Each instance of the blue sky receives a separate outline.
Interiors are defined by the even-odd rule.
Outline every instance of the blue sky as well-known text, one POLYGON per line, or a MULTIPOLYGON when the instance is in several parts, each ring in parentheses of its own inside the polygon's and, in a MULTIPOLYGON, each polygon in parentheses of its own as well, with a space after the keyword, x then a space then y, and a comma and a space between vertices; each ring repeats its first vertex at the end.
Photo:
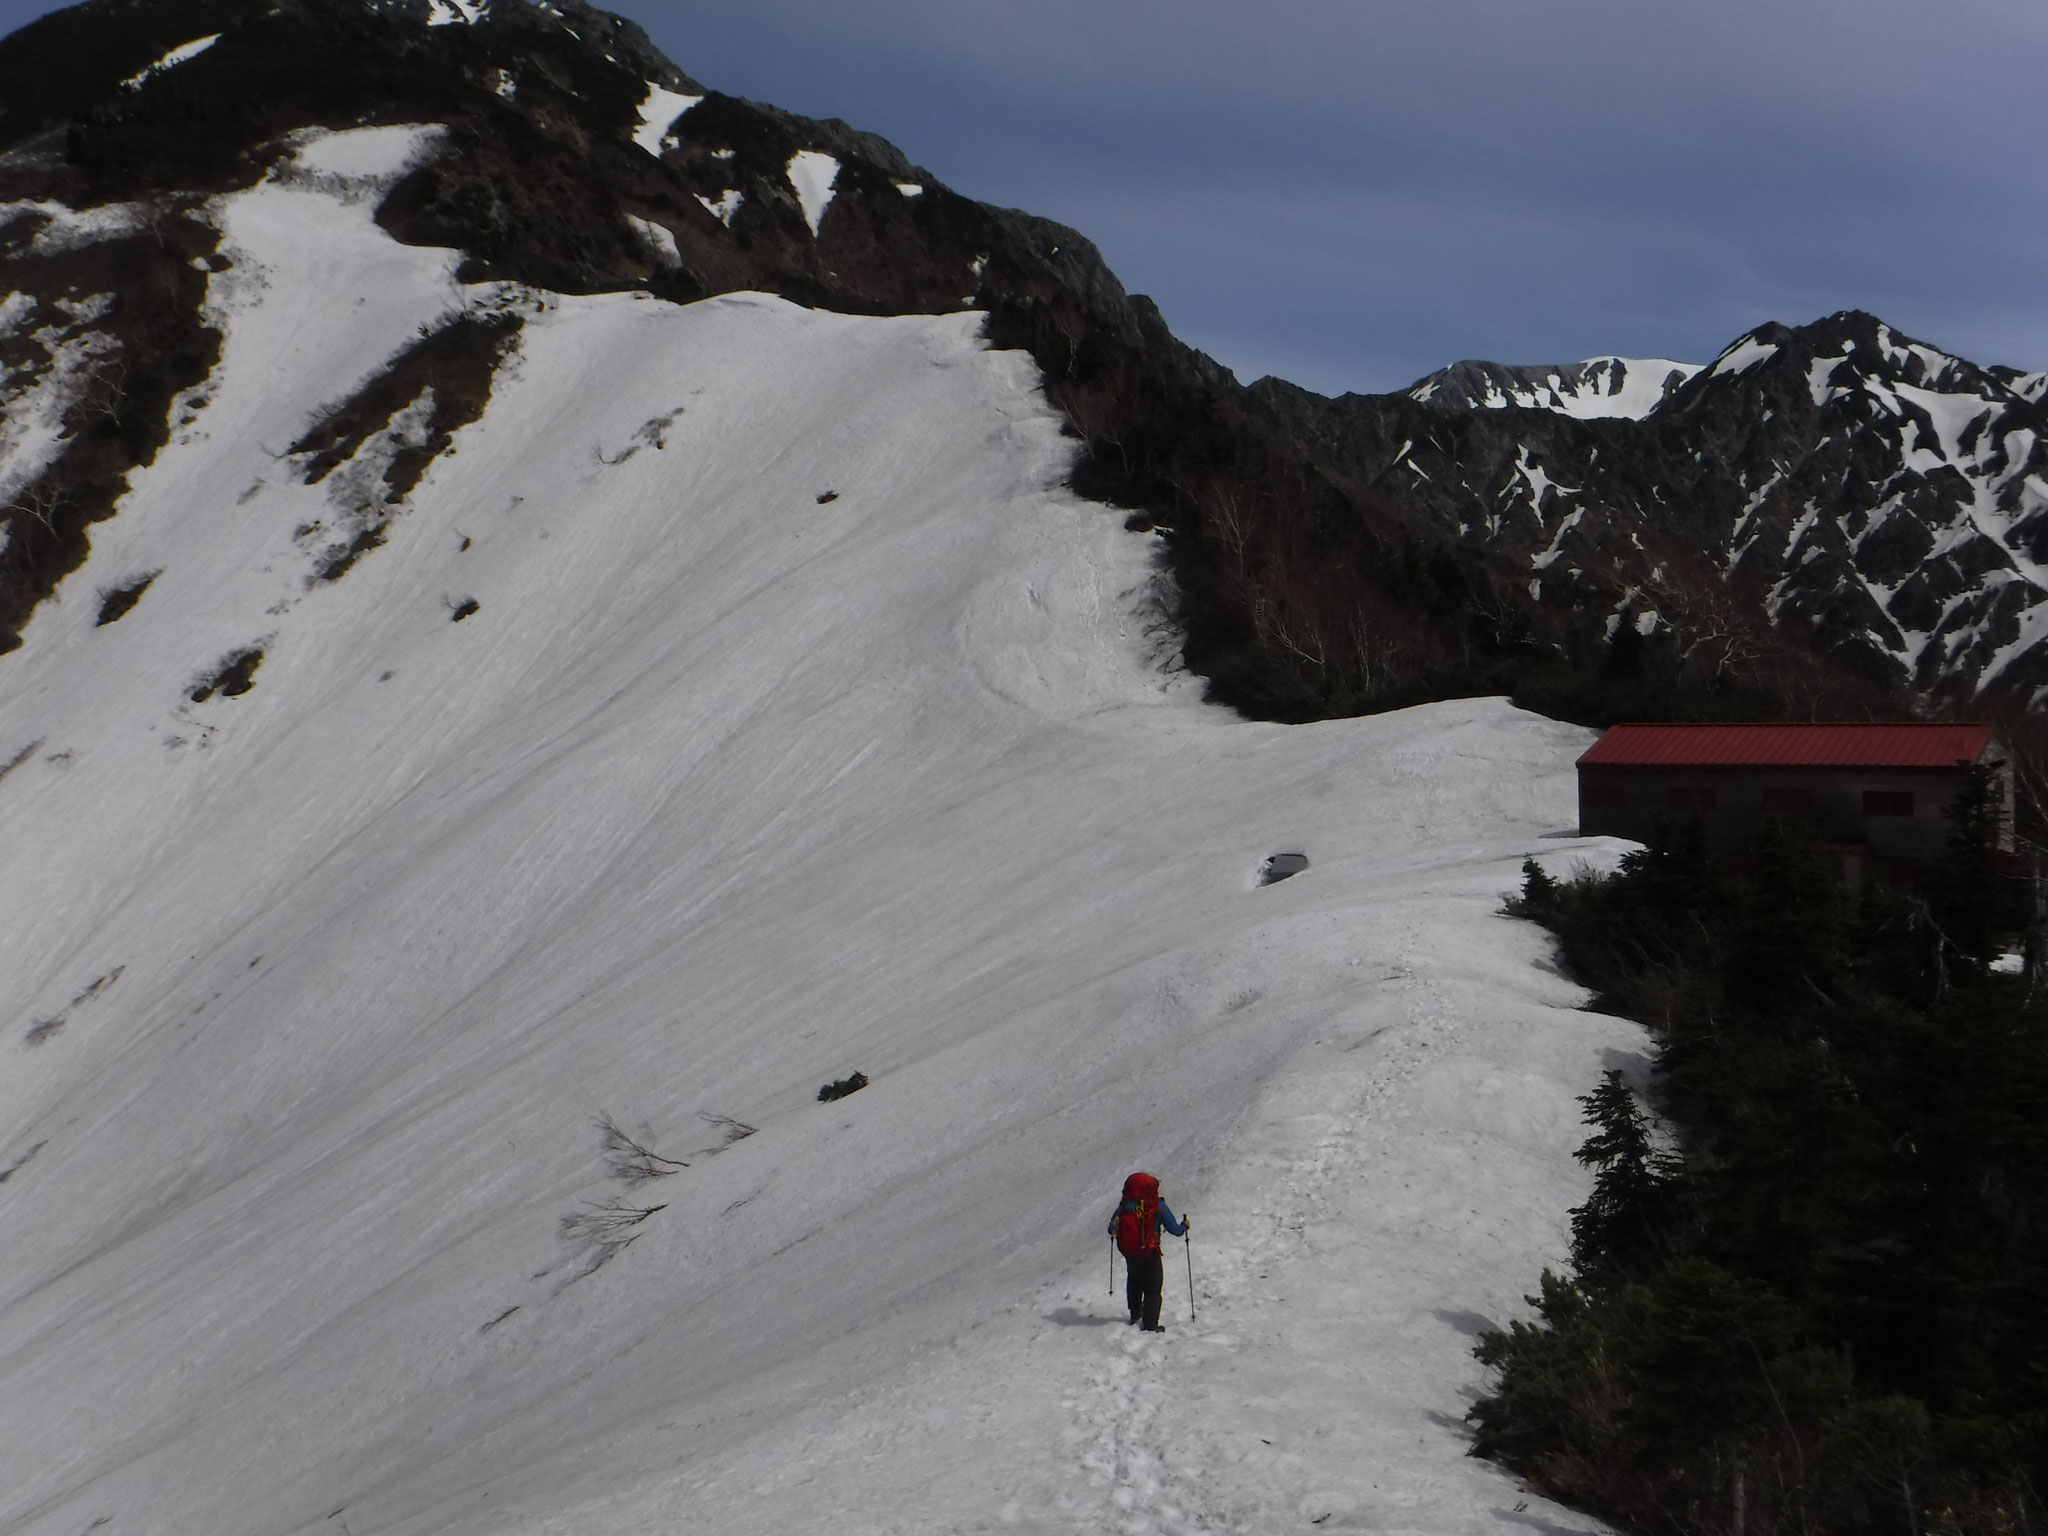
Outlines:
POLYGON ((2048 9, 2034 0, 1716 0, 1709 6, 1662 0, 951 0, 633 0, 623 5, 684 68, 715 87, 880 131, 960 191, 1061 219, 1095 238, 1129 288, 1153 294, 1178 332, 1250 379, 1270 371, 1323 391, 1393 388, 1458 357, 1547 363, 1607 352, 1705 359, 1754 323, 1867 307, 1906 331, 1981 361, 2048 368, 2048 156, 2039 147, 2048 74, 2048 9))
MULTIPOLYGON (((1072 223, 1098 243, 1128 287, 1154 296, 1178 333, 1250 379, 1271 371, 1322 391, 1391 389, 1459 357, 1546 363, 1610 352, 1704 360, 1751 325, 1865 307, 1919 338, 1983 362, 2048 368, 2047 8, 2034 0, 1713 0, 1074 0, 617 0, 685 70, 712 87, 880 132, 960 192, 1072 223)), ((44 7, 3 0, 8 25, 44 7)))

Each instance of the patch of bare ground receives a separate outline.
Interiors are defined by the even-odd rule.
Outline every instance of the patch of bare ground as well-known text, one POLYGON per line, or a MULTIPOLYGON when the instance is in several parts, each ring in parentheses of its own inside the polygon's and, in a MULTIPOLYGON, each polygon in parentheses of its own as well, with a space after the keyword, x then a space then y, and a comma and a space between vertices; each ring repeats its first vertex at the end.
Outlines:
POLYGON ((149 572, 100 593, 100 610, 95 622, 96 626, 104 626, 118 621, 134 608, 153 581, 161 574, 161 570, 149 572))
POLYGON ((205 702, 218 694, 228 697, 236 697, 250 692, 255 685, 254 676, 266 653, 261 647, 250 646, 239 649, 223 657, 208 674, 194 684, 188 696, 195 703, 205 702))
POLYGON ((43 744, 40 738, 25 745, 9 759, 0 765, 0 780, 3 780, 16 769, 29 760, 43 744))
MULTIPOLYGON (((93 980, 59 1012, 34 1022, 24 1035, 24 1044, 32 1048, 43 1045, 60 1033, 77 1010, 94 1000, 122 976, 126 965, 120 965, 93 980)), ((32 1158, 43 1144, 39 1143, 0 1176, 0 1183, 32 1158)))
MULTIPOLYGON (((217 263, 218 232, 168 200, 144 200, 107 219, 112 238, 65 238, 54 227, 64 213, 29 209, 0 228, 0 286, 16 294, 0 349, 7 401, 57 417, 55 445, 41 468, 15 480, 0 515, 6 534, 0 554, 0 654, 17 648, 30 613, 89 555, 91 524, 112 515, 133 471, 151 463, 170 435, 173 403, 208 377, 218 360, 221 337, 201 320, 209 260, 217 263)), ((36 192, 0 177, 0 195, 36 192)))
POLYGON ((321 411, 313 425, 292 445, 291 454, 306 456, 305 483, 319 484, 381 434, 391 434, 391 454, 367 500, 352 510, 357 525, 349 538, 323 551, 314 574, 318 581, 336 581, 363 555, 383 543, 392 511, 411 493, 433 460, 449 449, 457 430, 481 418, 489 402, 496 371, 511 353, 524 322, 516 313, 471 311, 429 331, 350 397, 321 411))

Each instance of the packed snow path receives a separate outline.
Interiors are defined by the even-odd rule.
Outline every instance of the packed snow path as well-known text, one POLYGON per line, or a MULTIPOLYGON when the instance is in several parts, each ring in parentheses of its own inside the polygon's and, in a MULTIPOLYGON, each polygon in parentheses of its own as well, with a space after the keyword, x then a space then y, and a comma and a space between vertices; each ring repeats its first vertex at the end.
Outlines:
POLYGON ((1586 1527, 1464 1455, 1472 1330, 1516 1311, 1581 1191, 1574 1098, 1637 1042, 1546 967, 1542 936, 1495 913, 1524 853, 1607 855, 1564 840, 1580 733, 1484 700, 1296 729, 1239 722, 1163 671, 1146 615, 1152 545, 1059 486, 1068 450, 1024 354, 984 350, 976 316, 849 319, 750 295, 697 304, 457 290, 449 252, 397 247, 371 224, 362 160, 409 152, 405 134, 316 145, 324 170, 231 199, 215 309, 228 343, 195 421, 146 473, 0 673, 0 979, 0 1532, 473 1533, 1375 1530, 1492 1533, 1586 1527), (317 486, 282 452, 316 411, 465 301, 523 313, 518 358, 372 550, 338 582, 312 582, 304 529, 345 519, 407 422, 317 486), (1194 1220, 1200 1319, 1189 1327, 1182 1251, 1169 1252, 1167 1335, 1135 1336, 1108 1290, 1107 1212, 1124 1173, 1147 1166, 1194 1220), (630 1187, 607 1175, 592 1121, 604 1113, 686 1168, 630 1187), (561 1218, 609 1200, 652 1212, 614 1249, 562 1241, 561 1218), (251 692, 189 698, 224 656, 263 648, 251 692), (161 571, 126 617, 98 627, 99 592, 161 571), (1308 872, 1261 890, 1265 858, 1305 850, 1308 872), (873 1085, 829 1105, 814 1090, 858 1068, 873 1085))

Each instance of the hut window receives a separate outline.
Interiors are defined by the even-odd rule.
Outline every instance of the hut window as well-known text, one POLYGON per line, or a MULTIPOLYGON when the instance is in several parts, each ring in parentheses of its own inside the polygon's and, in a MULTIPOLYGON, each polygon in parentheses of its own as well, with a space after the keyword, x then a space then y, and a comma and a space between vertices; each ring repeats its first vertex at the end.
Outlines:
POLYGON ((1585 785, 1582 790, 1582 802, 1588 808, 1620 809, 1625 805, 1624 787, 1620 785, 1596 785, 1585 785))
POLYGON ((1677 786, 1669 789, 1668 802, 1671 809, 1680 811, 1711 812, 1716 808, 1716 790, 1711 787, 1677 786))
POLYGON ((1767 811, 1783 814, 1800 814, 1811 810, 1811 791, 1801 788, 1766 788, 1763 792, 1763 802, 1767 811))
POLYGON ((1865 790, 1862 796, 1864 816, 1910 817, 1914 816, 1914 794, 1910 791, 1891 791, 1865 790))

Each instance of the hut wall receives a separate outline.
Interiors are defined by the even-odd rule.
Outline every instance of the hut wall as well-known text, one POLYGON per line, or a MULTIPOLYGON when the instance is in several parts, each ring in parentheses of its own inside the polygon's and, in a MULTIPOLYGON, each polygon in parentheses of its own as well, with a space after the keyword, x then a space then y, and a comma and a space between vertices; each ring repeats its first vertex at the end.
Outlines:
MULTIPOLYGON (((1583 767, 1580 771, 1580 834, 1613 835, 1643 842, 1657 813, 1699 815, 1719 852, 1736 855, 1747 849, 1770 812, 1806 817, 1828 844, 1861 846, 1875 859, 1924 859, 1940 854, 1947 838, 1946 810, 1964 781, 1961 770, 1768 769, 1583 767)), ((2010 772, 2003 787, 2008 808, 2002 844, 2010 845, 2010 772)))

